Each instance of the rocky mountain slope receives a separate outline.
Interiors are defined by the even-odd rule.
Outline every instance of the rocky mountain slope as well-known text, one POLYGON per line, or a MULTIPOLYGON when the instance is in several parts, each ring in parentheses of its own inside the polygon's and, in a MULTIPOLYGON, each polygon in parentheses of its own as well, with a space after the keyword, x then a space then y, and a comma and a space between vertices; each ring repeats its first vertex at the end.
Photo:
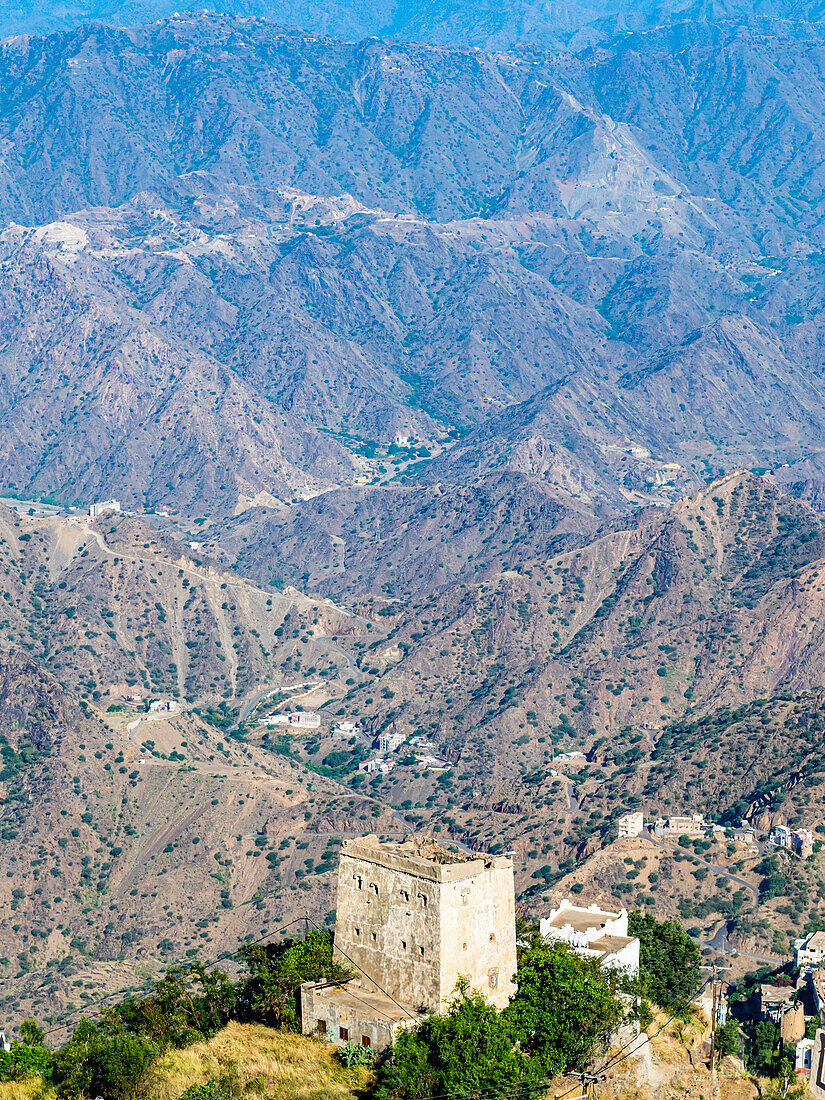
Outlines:
MULTIPOLYGON (((131 985, 169 959, 221 952, 310 910, 324 921, 337 842, 344 834, 425 828, 469 846, 517 851, 517 888, 535 913, 587 858, 600 891, 673 913, 692 903, 706 933, 722 918, 762 920, 762 860, 727 851, 729 890, 675 856, 615 855, 615 817, 626 808, 825 824, 819 759, 825 683, 823 473, 823 56, 821 27, 767 7, 758 19, 650 20, 614 35, 602 26, 567 45, 512 47, 507 20, 474 6, 486 40, 509 39, 500 52, 369 39, 354 43, 227 16, 182 16, 130 30, 95 26, 0 44, 0 485, 13 509, 0 506, 1 899, 15 918, 0 929, 5 1004, 55 1012, 83 1000, 89 980, 131 985), (382 731, 412 737, 387 776, 357 769, 382 731), (257 721, 300 705, 321 710, 321 730, 274 729, 257 721), (91 523, 70 507, 113 495, 127 508, 91 523), (358 720, 363 732, 331 736, 336 720, 358 720), (177 704, 163 713, 145 709, 158 696, 177 704)), ((786 912, 774 901, 769 920, 793 934, 819 911, 790 872, 786 912)), ((428 26, 428 11, 410 5, 402 27, 428 26)), ((467 25, 465 8, 454 6, 445 29, 467 25)))
POLYGON ((818 27, 784 22, 669 25, 618 38, 597 50, 492 53, 367 41, 357 45, 229 18, 188 17, 131 30, 91 27, 51 37, 10 39, 0 55, 0 132, 6 145, 0 209, 9 222, 0 241, 0 304, 6 337, 0 353, 0 449, 9 489, 68 500, 112 493, 138 505, 173 502, 193 514, 232 510, 243 499, 294 501, 403 472, 373 458, 397 436, 418 440, 424 451, 405 477, 464 490, 480 471, 506 469, 561 491, 569 509, 596 512, 677 495, 707 476, 740 464, 771 468, 806 462, 803 491, 816 500, 822 439, 820 122, 825 98, 818 27))

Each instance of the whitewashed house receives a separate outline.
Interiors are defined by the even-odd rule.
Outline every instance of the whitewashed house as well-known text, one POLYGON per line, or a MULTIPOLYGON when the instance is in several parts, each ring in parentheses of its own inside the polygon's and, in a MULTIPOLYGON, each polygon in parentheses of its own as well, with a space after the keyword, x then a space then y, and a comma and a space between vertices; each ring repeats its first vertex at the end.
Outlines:
POLYGON ((639 938, 628 936, 628 914, 626 908, 616 912, 602 910, 595 903, 585 907, 575 906, 567 899, 562 899, 560 906, 540 921, 540 933, 546 940, 560 940, 567 943, 580 954, 599 958, 603 967, 623 970, 631 977, 637 977, 639 972, 640 950, 639 938))

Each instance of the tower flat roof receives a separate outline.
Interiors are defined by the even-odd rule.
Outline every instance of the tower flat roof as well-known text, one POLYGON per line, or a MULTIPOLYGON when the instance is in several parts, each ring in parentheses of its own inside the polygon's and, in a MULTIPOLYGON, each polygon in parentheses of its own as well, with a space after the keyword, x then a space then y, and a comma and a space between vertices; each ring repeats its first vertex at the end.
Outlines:
POLYGON ((473 877, 493 867, 505 868, 513 866, 510 858, 501 856, 471 856, 451 852, 431 841, 412 840, 401 842, 381 842, 377 836, 372 835, 362 838, 346 840, 342 848, 342 854, 400 872, 409 874, 435 882, 453 882, 473 877))

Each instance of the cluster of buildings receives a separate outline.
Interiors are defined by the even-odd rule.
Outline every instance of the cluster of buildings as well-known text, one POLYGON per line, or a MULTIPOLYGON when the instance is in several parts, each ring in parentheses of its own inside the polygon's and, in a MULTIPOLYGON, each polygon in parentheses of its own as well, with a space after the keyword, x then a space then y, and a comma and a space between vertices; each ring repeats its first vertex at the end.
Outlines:
MULTIPOLYGON (((652 822, 646 823, 642 811, 628 812, 617 819, 618 838, 633 838, 643 835, 647 827, 658 838, 676 838, 683 835, 694 838, 718 835, 730 836, 736 841, 751 843, 756 842, 756 831, 746 822, 731 830, 717 824, 705 821, 703 815, 699 813, 658 818, 652 822)), ((803 859, 812 854, 814 843, 813 833, 807 829, 794 830, 785 825, 776 825, 770 833, 768 844, 796 852, 803 859)))
POLYGON ((797 1074, 807 1079, 808 1088, 817 1100, 825 1100, 825 965, 825 931, 817 930, 795 941, 794 964, 797 974, 796 980, 762 984, 759 988, 758 1010, 761 1017, 775 1024, 783 1043, 795 1047, 795 1069, 797 1074), (806 1023, 813 1018, 818 1024, 815 1037, 806 1037, 806 1023), (806 1016, 805 1005, 814 1013, 806 1016))
POLYGON ((812 854, 814 842, 813 833, 807 829, 794 830, 785 825, 777 825, 771 831, 768 842, 770 845, 793 851, 802 858, 806 858, 812 854))
MULTIPOLYGON (((339 1046, 351 1041, 379 1051, 390 1047, 401 1030, 414 1024, 423 1014, 445 1010, 461 978, 499 1009, 505 1008, 515 991, 516 953, 514 874, 511 857, 455 854, 428 840, 385 843, 372 836, 344 842, 339 867, 334 945, 335 956, 358 972, 351 980, 305 982, 301 987, 301 1013, 303 1034, 323 1036, 339 1046)), ((566 899, 541 922, 541 933, 549 940, 563 940, 583 955, 598 958, 604 966, 625 969, 632 977, 639 973, 639 940, 628 935, 627 911, 603 911, 597 906, 579 907, 566 899)))
MULTIPOLYGON (((359 765, 359 770, 371 774, 388 774, 396 763, 391 754, 396 753, 407 741, 407 737, 403 732, 393 731, 380 734, 377 741, 379 756, 362 761, 359 765)), ((450 762, 433 754, 434 745, 420 736, 409 740, 409 749, 415 760, 415 765, 430 771, 447 771, 453 766, 450 762)))

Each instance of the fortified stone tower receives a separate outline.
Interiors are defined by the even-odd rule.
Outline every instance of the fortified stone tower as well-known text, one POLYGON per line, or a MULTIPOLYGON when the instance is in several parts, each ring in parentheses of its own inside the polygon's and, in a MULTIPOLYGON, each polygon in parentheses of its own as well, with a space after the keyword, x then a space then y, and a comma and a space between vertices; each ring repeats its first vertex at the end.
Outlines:
POLYGON ((383 990, 389 996, 420 1011, 441 1011, 448 1003, 461 976, 498 1008, 504 1008, 515 991, 516 954, 513 867, 509 857, 468 857, 452 854, 431 842, 381 843, 375 836, 344 842, 338 880, 335 946, 340 958, 358 967, 365 987, 383 990))

